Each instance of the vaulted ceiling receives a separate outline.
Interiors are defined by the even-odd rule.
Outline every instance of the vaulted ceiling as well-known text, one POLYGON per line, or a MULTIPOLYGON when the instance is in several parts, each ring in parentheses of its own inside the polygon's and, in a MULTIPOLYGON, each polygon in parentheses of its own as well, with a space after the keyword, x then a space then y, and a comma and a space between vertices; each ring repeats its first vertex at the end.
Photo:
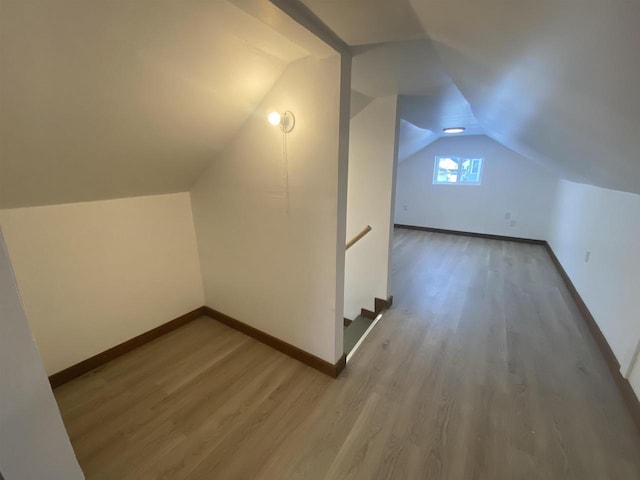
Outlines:
POLYGON ((289 63, 311 54, 320 56, 332 53, 329 48, 266 0, 199 1, 183 0, 177 2, 84 0, 1 0, 0 5, 0 208, 113 198, 188 190, 199 174, 243 124, 289 63))
MULTIPOLYGON (((133 196, 186 190, 247 119, 289 63, 308 55, 330 55, 332 50, 266 0, 182 0, 178 2, 85 0, 0 0, 0 208, 133 196)), ((556 171, 561 177, 610 188, 640 193, 640 34, 640 2, 633 0, 517 0, 301 0, 352 47, 354 53, 352 110, 354 114, 375 97, 400 94, 402 157, 409 156, 441 136, 443 127, 463 125, 470 134, 484 133, 517 152, 556 171)))
POLYGON ((484 133, 524 156, 548 166, 564 178, 614 189, 640 193, 640 28, 640 2, 630 0, 584 1, 548 0, 393 0, 303 0, 306 5, 354 48, 354 90, 369 97, 401 94, 400 111, 403 119, 416 128, 404 124, 403 130, 412 134, 413 149, 418 136, 427 142, 439 137, 444 126, 467 126, 469 134, 484 133))

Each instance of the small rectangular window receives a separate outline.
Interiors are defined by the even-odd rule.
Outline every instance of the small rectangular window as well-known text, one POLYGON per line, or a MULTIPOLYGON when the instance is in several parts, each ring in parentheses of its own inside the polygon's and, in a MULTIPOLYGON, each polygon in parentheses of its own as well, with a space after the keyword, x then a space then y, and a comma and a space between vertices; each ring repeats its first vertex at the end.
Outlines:
POLYGON ((433 180, 433 184, 450 184, 479 185, 481 182, 483 163, 483 158, 479 157, 441 156, 436 156, 435 160, 433 180))

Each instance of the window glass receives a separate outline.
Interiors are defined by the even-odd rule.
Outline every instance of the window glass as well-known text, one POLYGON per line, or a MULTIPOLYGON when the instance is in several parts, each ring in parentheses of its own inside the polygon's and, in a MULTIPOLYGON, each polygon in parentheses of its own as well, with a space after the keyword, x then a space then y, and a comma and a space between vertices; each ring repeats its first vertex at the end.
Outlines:
POLYGON ((436 156, 435 161, 433 181, 434 184, 456 184, 479 185, 481 182, 483 163, 483 157, 440 156, 436 156))

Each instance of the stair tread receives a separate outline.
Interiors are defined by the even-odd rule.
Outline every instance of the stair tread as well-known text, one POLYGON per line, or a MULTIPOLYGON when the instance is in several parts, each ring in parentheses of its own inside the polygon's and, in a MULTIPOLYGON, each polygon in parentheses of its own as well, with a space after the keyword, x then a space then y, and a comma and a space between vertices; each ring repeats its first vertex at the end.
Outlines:
POLYGON ((349 353, 355 346, 359 340, 372 323, 375 321, 358 315, 351 324, 344 328, 344 334, 343 345, 345 353, 349 353))

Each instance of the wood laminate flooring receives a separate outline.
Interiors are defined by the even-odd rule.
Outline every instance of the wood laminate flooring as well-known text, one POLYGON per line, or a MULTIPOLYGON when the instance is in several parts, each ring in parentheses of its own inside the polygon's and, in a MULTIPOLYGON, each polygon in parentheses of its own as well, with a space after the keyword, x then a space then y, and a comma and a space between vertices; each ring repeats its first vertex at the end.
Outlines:
POLYGON ((539 246, 398 229, 395 234, 392 278, 394 305, 366 339, 340 378, 335 381, 209 318, 200 319, 54 391, 73 445, 88 480, 161 479, 469 479, 506 480, 515 479, 640 480, 640 436, 595 344, 544 248, 539 246))

